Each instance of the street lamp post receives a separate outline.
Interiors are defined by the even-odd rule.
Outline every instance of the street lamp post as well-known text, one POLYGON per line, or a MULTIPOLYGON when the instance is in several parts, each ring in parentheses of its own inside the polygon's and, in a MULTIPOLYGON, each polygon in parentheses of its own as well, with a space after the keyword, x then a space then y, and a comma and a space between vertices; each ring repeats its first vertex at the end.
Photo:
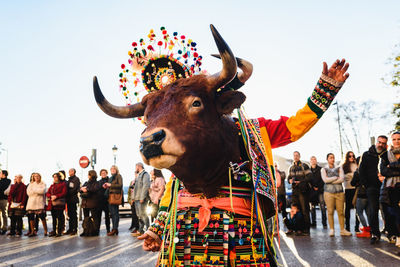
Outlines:
POLYGON ((116 157, 118 149, 115 144, 114 147, 112 149, 113 154, 114 158, 114 165, 116 165, 116 157))
POLYGON ((336 102, 332 105, 336 105, 337 111, 338 127, 339 133, 340 145, 341 155, 341 159, 343 159, 343 148, 342 143, 341 126, 340 122, 339 105, 337 99, 336 102))

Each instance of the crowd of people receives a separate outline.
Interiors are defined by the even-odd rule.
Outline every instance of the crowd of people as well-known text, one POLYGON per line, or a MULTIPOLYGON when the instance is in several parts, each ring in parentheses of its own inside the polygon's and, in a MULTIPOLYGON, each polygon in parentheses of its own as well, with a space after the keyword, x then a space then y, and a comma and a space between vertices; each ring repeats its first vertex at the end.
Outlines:
POLYGON ((288 171, 287 182, 292 185, 292 201, 290 213, 286 212, 286 191, 285 187, 286 173, 276 168, 279 209, 282 215, 284 223, 288 230, 286 234, 310 236, 310 227, 316 227, 316 209, 318 205, 321 213, 321 223, 324 229, 329 226, 329 236, 335 236, 334 212, 337 213, 341 236, 352 236, 351 224, 357 237, 369 237, 371 245, 377 243, 381 238, 381 234, 385 234, 389 241, 400 248, 400 132, 393 132, 391 136, 391 143, 388 147, 388 137, 383 135, 379 136, 375 145, 371 146, 362 156, 357 158, 352 151, 347 151, 343 164, 335 166, 335 157, 334 153, 328 153, 326 158, 327 162, 324 167, 319 166, 315 156, 310 157, 310 166, 300 160, 300 154, 297 150, 293 154, 293 162, 288 171), (354 207, 356 216, 351 219, 351 211, 354 207), (379 211, 383 221, 382 230, 380 226, 379 211))
MULTIPOLYGON (((316 210, 318 206, 321 213, 321 223, 324 228, 330 227, 329 236, 335 236, 334 212, 337 213, 341 236, 352 236, 351 223, 357 237, 369 237, 372 245, 379 241, 383 232, 390 241, 400 248, 400 133, 395 131, 391 136, 391 145, 388 147, 388 138, 382 135, 377 138, 376 144, 372 146, 358 159, 352 151, 347 151, 343 164, 335 166, 335 155, 329 152, 326 158, 327 162, 324 167, 319 166, 315 156, 310 157, 310 166, 300 160, 300 154, 297 150, 293 154, 293 163, 289 168, 287 178, 285 172, 276 167, 278 204, 288 235, 310 235, 310 227, 317 227, 316 210), (287 213, 285 179, 292 185, 292 197, 290 213, 287 213), (384 223, 382 232, 379 223, 379 211, 384 223), (351 211, 354 207, 356 216, 351 219, 351 211)), ((36 237, 41 220, 44 236, 78 235, 78 204, 82 208, 83 214, 82 231, 79 236, 99 236, 102 214, 104 213, 107 236, 118 235, 119 219, 119 206, 124 204, 123 179, 116 165, 110 167, 110 177, 106 169, 101 169, 98 176, 95 170, 88 171, 88 180, 82 184, 73 168, 69 170, 67 179, 65 171, 60 171, 53 174, 53 182, 48 188, 39 173, 32 173, 28 185, 24 184, 22 175, 16 175, 13 184, 9 178, 7 170, 2 170, 0 174, 0 235, 22 236, 23 218, 26 214, 29 229, 24 236, 36 237), (48 232, 46 216, 48 210, 52 217, 52 231, 48 232), (66 216, 68 220, 68 230, 66 230, 66 216), (8 228, 8 217, 11 221, 8 228)), ((148 229, 158 210, 158 206, 165 189, 166 182, 161 171, 153 168, 150 174, 146 172, 142 163, 136 163, 135 168, 135 176, 129 185, 127 201, 130 205, 132 214, 129 230, 133 236, 140 236, 148 229)))
MULTIPOLYGON (((81 236, 99 236, 102 215, 104 212, 107 236, 118 235, 119 219, 119 206, 124 204, 123 179, 117 166, 113 165, 110 169, 110 177, 106 169, 100 169, 100 179, 95 170, 88 171, 88 180, 82 184, 80 180, 76 175, 76 170, 72 168, 68 172, 69 178, 63 170, 52 174, 53 182, 48 188, 39 173, 32 173, 28 184, 24 183, 22 174, 15 175, 13 182, 9 179, 7 170, 1 170, 0 175, 0 234, 19 237, 23 234, 23 217, 27 217, 29 230, 23 235, 30 237, 37 236, 39 228, 39 221, 42 222, 44 236, 57 237, 64 235, 78 235, 78 207, 82 208, 83 216, 81 236), (48 211, 52 214, 52 231, 48 231, 46 216, 48 211), (68 230, 65 231, 66 226, 66 217, 68 221, 68 230), (8 218, 11 223, 8 225, 8 218), (110 218, 112 227, 110 227, 110 218)), ((135 177, 129 185, 128 202, 131 206, 132 214, 132 221, 129 229, 134 237, 144 233, 150 224, 149 215, 153 218, 158 209, 158 205, 165 188, 165 180, 160 170, 155 169, 151 171, 150 175, 146 172, 142 163, 136 163, 135 177), (150 206, 153 213, 148 212, 150 206)))

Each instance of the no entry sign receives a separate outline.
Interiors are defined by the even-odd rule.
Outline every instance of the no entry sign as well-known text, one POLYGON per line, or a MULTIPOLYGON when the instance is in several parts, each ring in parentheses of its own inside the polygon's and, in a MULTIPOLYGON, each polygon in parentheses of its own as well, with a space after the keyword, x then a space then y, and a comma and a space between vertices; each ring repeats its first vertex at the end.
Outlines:
POLYGON ((89 165, 90 161, 88 157, 84 156, 82 156, 79 160, 79 165, 83 168, 87 168, 89 165))

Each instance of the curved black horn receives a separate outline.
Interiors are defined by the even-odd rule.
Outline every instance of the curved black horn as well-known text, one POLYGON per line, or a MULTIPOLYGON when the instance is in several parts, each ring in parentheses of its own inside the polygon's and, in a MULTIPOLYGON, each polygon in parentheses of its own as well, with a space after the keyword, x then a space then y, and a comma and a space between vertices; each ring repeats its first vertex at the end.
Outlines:
POLYGON ((141 103, 137 103, 133 105, 127 106, 121 106, 123 107, 113 105, 107 101, 102 93, 98 83, 97 78, 98 77, 94 76, 93 81, 93 88, 95 99, 98 105, 103 112, 112 117, 117 118, 131 118, 143 116, 145 108, 141 103))
MULTIPOLYGON (((238 73, 238 78, 240 81, 240 82, 244 83, 251 77, 253 70, 253 64, 248 61, 241 58, 236 57, 237 66, 243 71, 240 73, 238 73)), ((215 57, 221 59, 221 56, 217 54, 213 54, 211 55, 215 57)))
POLYGON ((211 23, 210 27, 221 57, 223 65, 223 67, 221 71, 213 75, 208 78, 211 84, 212 84, 212 88, 216 90, 230 82, 234 78, 236 74, 237 68, 236 60, 231 50, 224 40, 212 24, 211 23))

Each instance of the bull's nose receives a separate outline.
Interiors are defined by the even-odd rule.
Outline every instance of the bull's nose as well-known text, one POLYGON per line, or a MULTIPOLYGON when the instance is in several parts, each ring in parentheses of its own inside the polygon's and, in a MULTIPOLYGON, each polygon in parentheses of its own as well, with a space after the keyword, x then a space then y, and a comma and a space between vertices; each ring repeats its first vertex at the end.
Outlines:
POLYGON ((140 144, 141 142, 140 148, 140 152, 148 159, 164 154, 162 150, 161 146, 166 137, 166 134, 164 130, 160 130, 148 136, 147 136, 140 138, 140 144))

